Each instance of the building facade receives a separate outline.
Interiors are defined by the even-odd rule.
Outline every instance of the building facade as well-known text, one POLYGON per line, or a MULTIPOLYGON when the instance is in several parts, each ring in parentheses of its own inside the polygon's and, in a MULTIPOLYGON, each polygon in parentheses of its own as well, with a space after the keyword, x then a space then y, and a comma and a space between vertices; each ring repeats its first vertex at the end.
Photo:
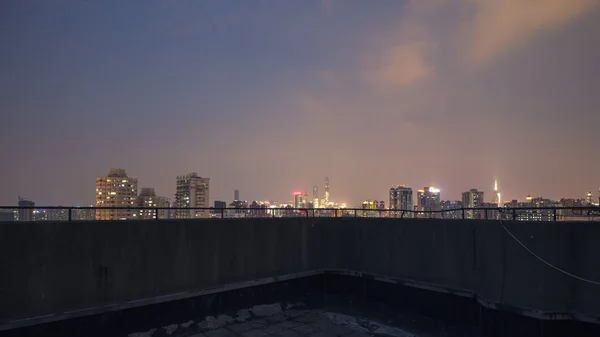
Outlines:
MULTIPOLYGON (((410 212, 405 212, 404 217, 413 217, 413 193, 411 188, 401 185, 394 187, 390 188, 389 195, 389 209, 396 211, 408 211, 410 212)), ((392 214, 396 215, 394 211, 392 214)))
POLYGON ((19 208, 18 211, 18 220, 21 221, 34 221, 34 217, 35 209, 32 208, 35 207, 35 203, 33 201, 24 199, 20 197, 19 196, 18 203, 19 208), (20 208, 22 207, 27 207, 25 208, 20 208))
POLYGON ((176 210, 176 218, 182 219, 193 218, 206 218, 210 217, 209 206, 210 208, 209 182, 209 178, 203 178, 194 172, 189 174, 176 177, 176 190, 174 207, 179 208, 190 208, 188 209, 180 209, 176 210), (195 208, 206 208, 204 209, 193 209, 195 208))
POLYGON ((440 205, 442 210, 441 217, 445 219, 462 219, 463 214, 462 211, 463 205, 460 200, 447 200, 445 201, 441 201, 440 205))
POLYGON ((96 177, 96 220, 125 220, 133 218, 135 213, 134 205, 137 197, 137 179, 128 177, 124 169, 110 169, 108 176, 96 177), (132 209, 111 209, 111 207, 126 207, 132 209))
MULTIPOLYGON (((470 190, 462 193, 462 203, 464 208, 482 208, 484 200, 484 192, 476 189, 470 189, 470 190)), ((481 215, 482 212, 478 210, 465 210, 465 218, 472 219, 478 219, 482 218, 481 215)))
POLYGON ((416 209, 417 213, 417 217, 424 218, 440 218, 442 214, 438 212, 441 211, 441 194, 440 190, 432 186, 417 191, 417 205, 416 209))
POLYGON ((136 218, 141 219, 156 219, 158 214, 158 219, 165 219, 169 218, 169 214, 168 205, 167 199, 156 195, 154 188, 141 188, 140 192, 137 198, 135 203, 137 210, 136 218))

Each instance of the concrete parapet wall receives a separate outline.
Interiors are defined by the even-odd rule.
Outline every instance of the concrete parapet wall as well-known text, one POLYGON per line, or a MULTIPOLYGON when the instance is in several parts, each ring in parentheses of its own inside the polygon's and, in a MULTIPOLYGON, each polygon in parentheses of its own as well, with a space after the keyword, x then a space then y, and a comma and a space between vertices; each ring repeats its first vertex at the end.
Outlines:
MULTIPOLYGON (((567 314, 592 320, 600 318, 600 286, 584 282, 556 271, 536 259, 507 234, 499 223, 494 221, 454 221, 414 219, 317 218, 186 220, 103 222, 66 222, 0 223, 0 322, 4 322, 139 300, 254 280, 312 271, 339 270, 385 276, 436 288, 475 294, 489 305, 499 308, 505 306, 549 316, 567 314)), ((505 226, 534 252, 556 266, 587 279, 600 280, 600 227, 594 222, 546 222, 542 223, 506 222, 505 226)))

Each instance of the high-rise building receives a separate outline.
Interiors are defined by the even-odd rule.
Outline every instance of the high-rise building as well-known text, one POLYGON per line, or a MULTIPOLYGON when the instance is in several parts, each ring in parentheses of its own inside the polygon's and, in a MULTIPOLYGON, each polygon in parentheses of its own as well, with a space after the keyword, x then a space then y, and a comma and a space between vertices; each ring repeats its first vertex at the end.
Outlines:
POLYGON ((483 191, 479 191, 476 189, 470 189, 469 191, 465 192, 462 193, 462 202, 465 208, 477 208, 481 207, 481 206, 484 201, 484 193, 483 191))
POLYGON ((494 182, 494 196, 492 200, 492 203, 496 205, 496 207, 501 207, 501 199, 500 194, 498 190, 498 186, 497 181, 496 179, 494 182))
POLYGON ((110 169, 108 175, 96 178, 96 212, 96 220, 122 220, 131 219, 135 213, 134 205, 137 195, 137 179, 128 177, 125 170, 116 168, 118 169, 110 169), (127 207, 132 209, 113 209, 110 207, 127 207))
POLYGON ((237 190, 234 190, 234 201, 239 201, 240 199, 239 190, 235 189, 237 190))
POLYGON ((588 205, 589 206, 593 205, 594 201, 593 199, 593 195, 591 191, 589 191, 586 196, 586 202, 588 205))
POLYGON ((461 201, 459 200, 447 200, 441 202, 441 209, 443 212, 441 213, 441 217, 445 219, 458 219, 462 218, 462 211, 463 205, 461 201))
POLYGON ((225 201, 221 201, 215 200, 214 203, 214 208, 217 209, 222 209, 227 207, 226 203, 225 201))
MULTIPOLYGON (((412 189, 402 185, 398 185, 400 186, 390 188, 389 195, 389 206, 390 210, 409 211, 413 211, 413 198, 412 189)), ((403 217, 413 217, 413 212, 406 212, 403 217)))
POLYGON ((327 177, 325 177, 325 193, 324 200, 326 207, 328 206, 329 202, 330 191, 329 178, 327 177))
MULTIPOLYGON (((482 208, 484 200, 484 192, 476 189, 470 189, 470 190, 462 193, 462 203, 464 208, 482 208)), ((477 210, 466 210, 465 213, 465 217, 471 219, 476 218, 480 218, 481 211, 477 210)))
POLYGON ((35 203, 32 201, 19 197, 18 200, 18 204, 19 208, 18 213, 18 220, 21 221, 34 221, 34 211, 36 211, 32 208, 35 207, 35 203), (27 208, 22 208, 22 207, 26 207, 27 208))
POLYGON ((441 217, 441 213, 433 213, 436 212, 441 211, 441 194, 440 190, 432 186, 417 191, 417 208, 418 216, 426 218, 437 218, 441 217))
POLYGON ((319 198, 318 191, 318 185, 314 185, 313 188, 313 190, 312 195, 313 199, 317 199, 319 198))
POLYGON ((193 218, 206 218, 210 217, 209 206, 210 199, 209 192, 209 178, 203 178, 194 172, 186 175, 177 176, 176 181, 175 208, 183 208, 176 211, 176 218, 182 219, 193 218), (204 209, 193 209, 195 208, 206 208, 204 209))
POLYGON ((302 193, 300 192, 295 192, 294 195, 294 200, 293 205, 294 203, 294 208, 298 209, 303 207, 302 203, 303 203, 302 193))
POLYGON ((163 209, 168 207, 168 203, 165 197, 156 196, 154 188, 142 188, 136 200, 137 216, 135 216, 139 219, 156 219, 157 214, 158 214, 159 219, 164 219, 168 218, 167 214, 169 213, 167 209, 163 209), (157 212, 157 208, 159 208, 158 213, 157 212))

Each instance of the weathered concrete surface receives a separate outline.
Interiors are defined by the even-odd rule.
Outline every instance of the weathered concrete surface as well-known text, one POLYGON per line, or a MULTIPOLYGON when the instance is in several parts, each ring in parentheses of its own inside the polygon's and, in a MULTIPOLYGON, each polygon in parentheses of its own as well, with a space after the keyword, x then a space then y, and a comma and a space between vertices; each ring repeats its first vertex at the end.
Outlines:
MULTIPOLYGON (((406 280, 451 290, 465 290, 475 293, 491 306, 501 305, 550 313, 585 314, 587 318, 600 318, 600 286, 580 281, 549 268, 523 249, 494 221, 454 221, 407 219, 359 219, 301 218, 297 219, 251 219, 167 221, 0 223, 0 322, 136 300, 235 283, 308 271, 345 270, 406 280)), ((532 250, 556 266, 588 279, 600 281, 600 226, 592 222, 522 223, 506 222, 506 226, 532 250)))

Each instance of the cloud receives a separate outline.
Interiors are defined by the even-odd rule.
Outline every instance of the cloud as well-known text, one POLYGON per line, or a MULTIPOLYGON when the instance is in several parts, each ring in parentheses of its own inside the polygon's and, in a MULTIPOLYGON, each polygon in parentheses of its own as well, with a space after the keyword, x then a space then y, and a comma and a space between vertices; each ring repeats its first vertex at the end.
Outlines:
POLYGON ((398 22, 388 35, 384 38, 380 38, 379 44, 375 51, 367 56, 366 78, 369 83, 389 88, 405 87, 434 76, 435 68, 428 56, 435 48, 439 41, 436 33, 430 24, 442 11, 449 2, 445 0, 433 0, 429 1, 413 0, 408 0, 399 14, 398 22))
POLYGON ((421 42, 413 42, 389 47, 381 52, 376 60, 377 66, 373 69, 367 71, 367 78, 373 83, 386 86, 404 86, 409 85, 418 81, 432 76, 434 72, 433 66, 429 64, 426 58, 429 47, 428 44, 421 42))
POLYGON ((468 60, 478 63, 484 63, 512 48, 522 45, 539 33, 551 29, 560 27, 592 10, 599 2, 594 0, 465 0, 474 6, 473 18, 467 22, 467 34, 471 36, 471 45, 467 54, 468 60))

